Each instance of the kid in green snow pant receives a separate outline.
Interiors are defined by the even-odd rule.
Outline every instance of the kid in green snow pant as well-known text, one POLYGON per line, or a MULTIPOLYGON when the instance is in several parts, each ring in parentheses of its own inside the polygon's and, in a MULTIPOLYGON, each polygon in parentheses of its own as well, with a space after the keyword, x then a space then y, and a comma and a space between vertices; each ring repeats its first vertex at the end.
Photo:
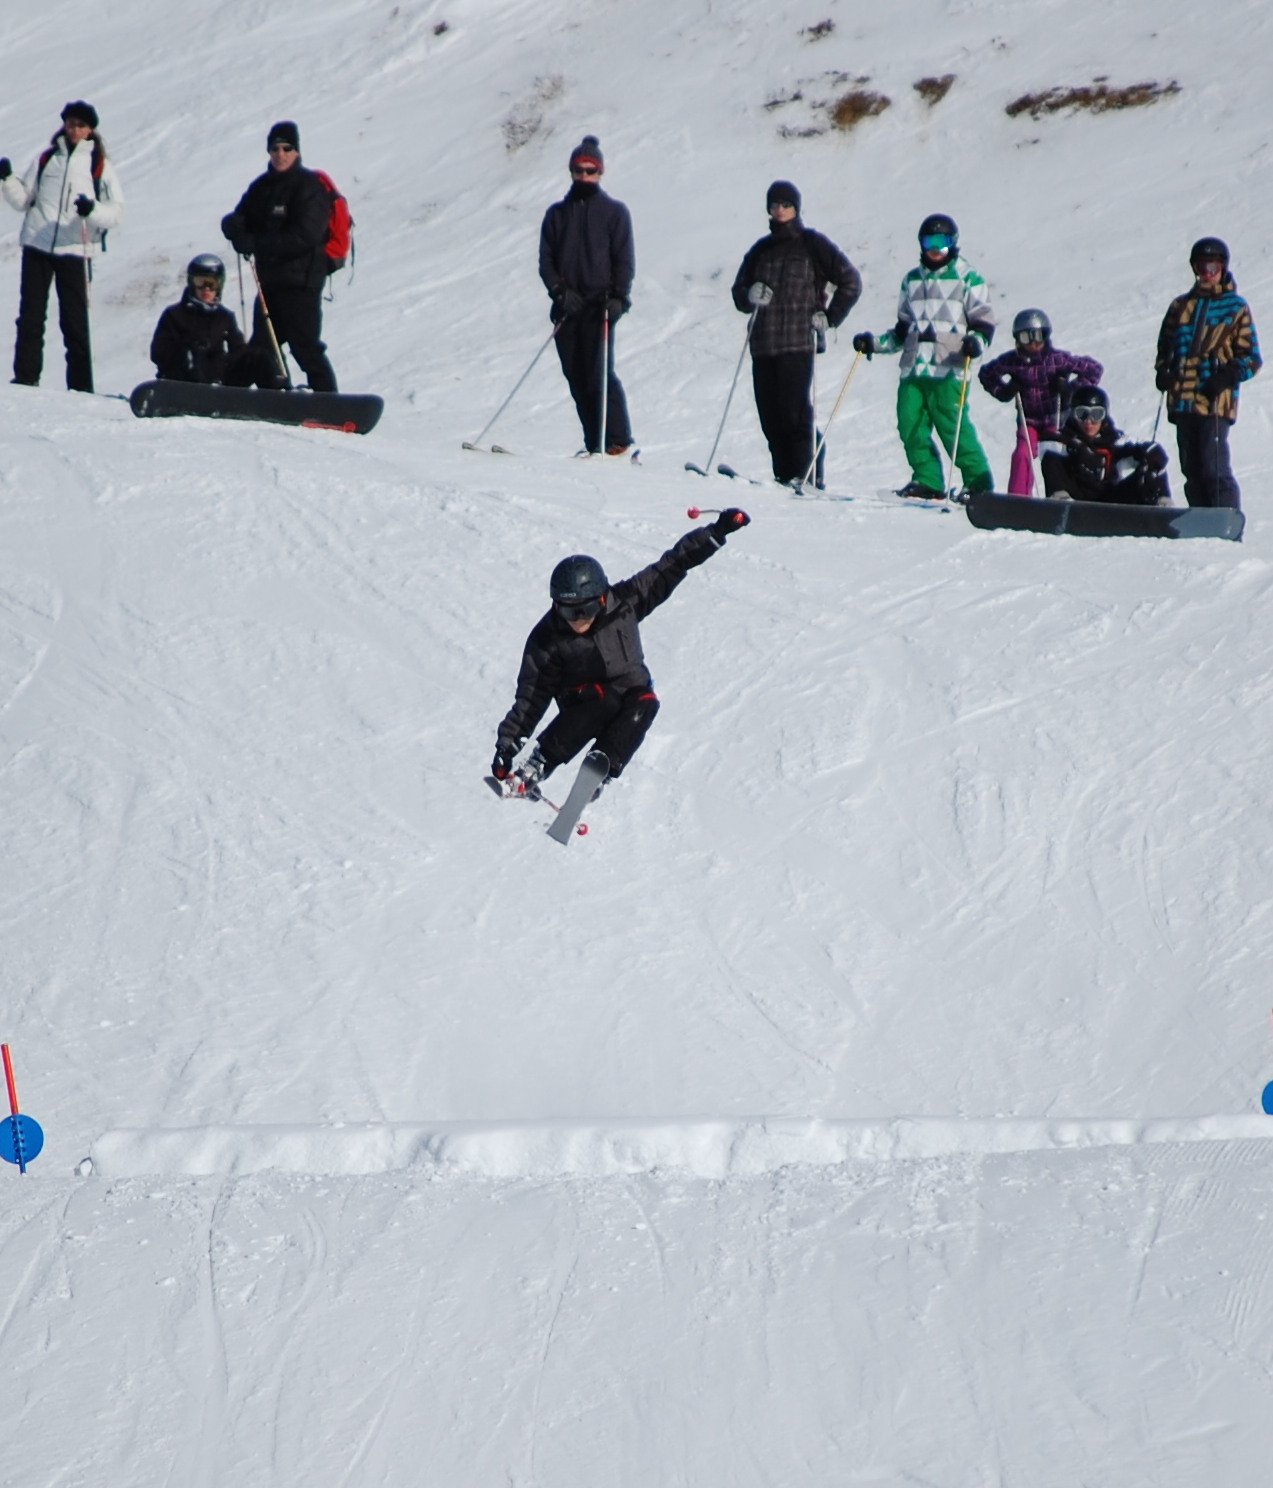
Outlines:
MULTIPOLYGON (((937 492, 945 491, 946 483, 942 463, 932 437, 934 430, 948 453, 952 449, 959 416, 960 393, 964 383, 958 376, 938 378, 903 378, 899 383, 897 399, 897 426, 915 482, 937 492)), ((993 481, 988 462, 965 405, 955 462, 970 492, 993 490, 993 481)))

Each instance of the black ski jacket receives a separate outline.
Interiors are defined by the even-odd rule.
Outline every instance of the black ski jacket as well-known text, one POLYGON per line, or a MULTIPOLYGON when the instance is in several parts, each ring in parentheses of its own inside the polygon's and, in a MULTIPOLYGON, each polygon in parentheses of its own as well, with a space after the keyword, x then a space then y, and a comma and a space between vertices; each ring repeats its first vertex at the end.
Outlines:
POLYGON ((206 307, 187 291, 180 302, 165 309, 157 324, 150 347, 150 358, 155 364, 158 378, 201 383, 221 382, 230 354, 244 346, 244 337, 232 312, 223 306, 206 307))
POLYGON ((628 306, 635 268, 632 221, 627 207, 600 190, 579 192, 573 185, 566 197, 549 207, 542 222, 539 251, 539 274, 551 297, 566 288, 577 290, 592 305, 601 305, 610 297, 619 297, 628 306))
POLYGON ((652 679, 646 666, 638 627, 641 620, 668 598, 690 570, 706 561, 723 545, 706 526, 690 531, 655 562, 607 590, 605 608, 585 634, 579 636, 551 609, 539 620, 527 639, 517 682, 514 704, 498 728, 499 745, 515 750, 531 734, 554 699, 560 708, 598 693, 598 688, 624 693, 634 689, 652 689, 652 679))
POLYGON ((286 171, 267 170, 250 184, 232 213, 222 219, 222 232, 237 248, 246 238, 264 286, 319 289, 326 283, 328 262, 325 250, 332 201, 317 175, 298 162, 286 171))

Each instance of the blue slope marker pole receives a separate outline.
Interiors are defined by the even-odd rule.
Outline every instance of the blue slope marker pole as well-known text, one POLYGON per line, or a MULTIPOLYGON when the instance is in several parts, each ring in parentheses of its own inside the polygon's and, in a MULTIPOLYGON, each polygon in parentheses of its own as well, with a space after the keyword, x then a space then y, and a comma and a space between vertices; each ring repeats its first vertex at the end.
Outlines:
POLYGON ((0 1124, 0 1158, 17 1165, 21 1174, 25 1174, 27 1164, 40 1154, 44 1141, 43 1131, 34 1119, 20 1113, 9 1045, 0 1045, 11 1116, 0 1124))

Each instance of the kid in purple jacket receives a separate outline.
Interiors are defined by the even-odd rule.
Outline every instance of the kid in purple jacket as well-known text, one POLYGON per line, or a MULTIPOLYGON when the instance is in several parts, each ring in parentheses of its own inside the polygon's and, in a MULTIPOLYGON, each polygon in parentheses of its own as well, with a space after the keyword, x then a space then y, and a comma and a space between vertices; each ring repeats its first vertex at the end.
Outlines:
POLYGON ((1075 385, 1099 385, 1104 369, 1099 361, 1054 348, 1051 343, 1051 322, 1045 311, 1029 308, 1018 313, 1012 325, 1014 347, 980 368, 979 379, 986 392, 1006 403, 1020 395, 1025 423, 1019 424, 1017 441, 1011 461, 1008 494, 1026 496, 1034 494, 1033 458, 1038 452, 1040 439, 1055 441, 1069 407, 1070 396, 1075 385))

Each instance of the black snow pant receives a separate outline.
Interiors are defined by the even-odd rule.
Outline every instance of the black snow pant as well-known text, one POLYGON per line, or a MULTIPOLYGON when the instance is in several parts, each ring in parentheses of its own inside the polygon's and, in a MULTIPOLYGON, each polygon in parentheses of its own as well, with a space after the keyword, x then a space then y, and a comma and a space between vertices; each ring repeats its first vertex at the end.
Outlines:
MULTIPOLYGON (((781 481, 804 480, 812 462, 816 437, 812 396, 814 352, 791 352, 754 357, 752 365, 754 393, 759 419, 769 447, 774 477, 781 481)), ((824 448, 819 454, 815 478, 819 489, 824 485, 824 448)))
POLYGON ((15 383, 38 386, 43 368, 44 338, 50 288, 56 282, 59 311, 59 322, 66 351, 66 380, 68 389, 90 393, 94 391, 88 305, 88 283, 92 262, 81 253, 51 254, 27 246, 22 253, 19 309, 13 368, 15 383))
MULTIPOLYGON (((558 355, 582 426, 585 448, 591 453, 601 452, 601 360, 603 325, 601 315, 584 310, 583 314, 563 320, 555 338, 558 355)), ((611 323, 607 340, 607 383, 605 449, 625 449, 633 443, 625 392, 614 370, 615 325, 611 323)))
POLYGON ((1063 494, 1076 500, 1138 505, 1155 505, 1163 497, 1170 497, 1169 484, 1165 472, 1152 472, 1143 466, 1118 481, 1095 490, 1079 481, 1068 456, 1054 451, 1046 451, 1041 458, 1041 471, 1047 497, 1063 494))
POLYGON ((660 706, 652 688, 636 688, 620 693, 599 683, 572 690, 559 700, 560 712, 538 738, 539 747, 551 768, 569 761, 587 744, 595 739, 595 747, 608 755, 610 777, 618 777, 642 742, 660 706))
MULTIPOLYGON (((334 371, 326 355, 326 345, 321 338, 322 321, 321 288, 270 285, 263 283, 262 287, 275 335, 280 345, 286 345, 306 376, 310 388, 317 392, 336 392, 337 383, 334 371)), ((274 356, 259 295, 254 306, 253 330, 251 345, 274 356)))
POLYGON ((1175 418, 1179 461, 1184 478, 1185 499, 1190 506, 1240 509, 1240 489, 1232 471, 1228 440, 1231 426, 1227 420, 1218 416, 1181 414, 1175 418))

